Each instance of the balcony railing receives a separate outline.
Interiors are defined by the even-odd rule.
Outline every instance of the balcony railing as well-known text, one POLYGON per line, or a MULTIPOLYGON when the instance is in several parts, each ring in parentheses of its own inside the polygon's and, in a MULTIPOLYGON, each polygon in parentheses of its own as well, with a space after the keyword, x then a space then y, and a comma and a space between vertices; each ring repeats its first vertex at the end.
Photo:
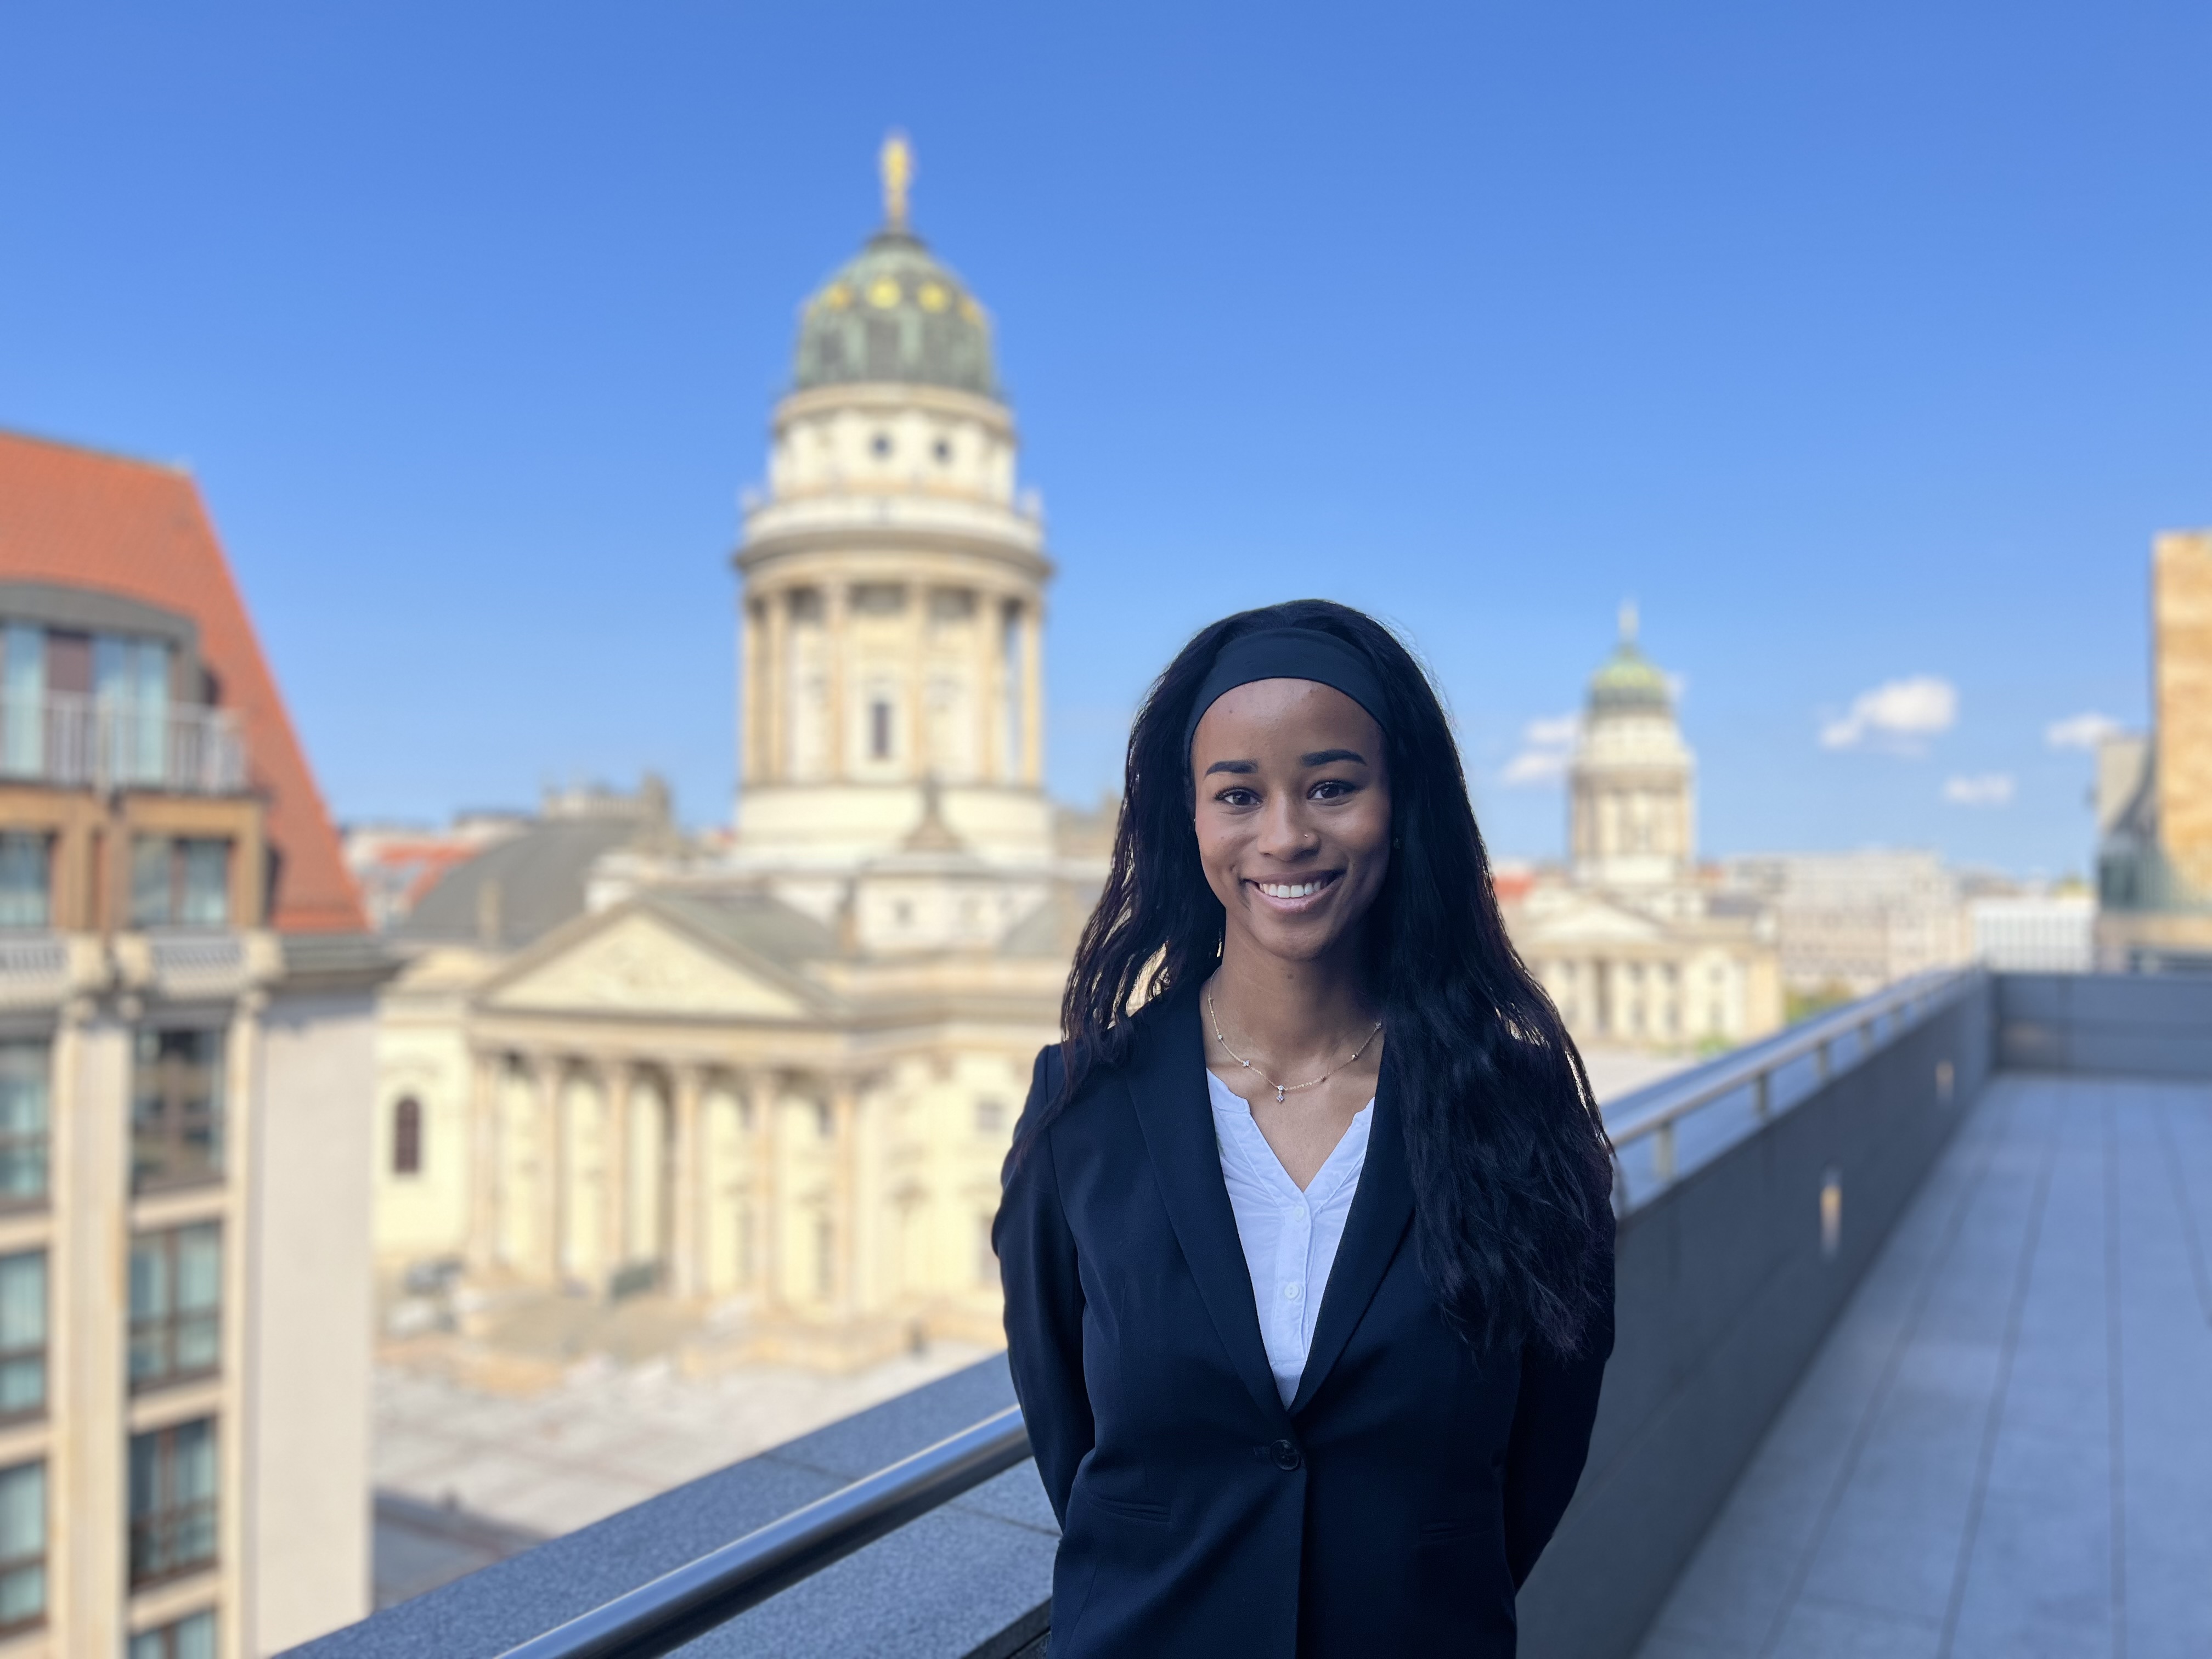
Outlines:
POLYGON ((33 697, 0 697, 0 781, 24 781, 64 787, 137 788, 198 794, 238 794, 246 787, 246 750, 234 711, 196 705, 147 706, 79 694, 53 692, 33 697))
POLYGON ((508 1650, 502 1659, 656 1659, 1022 1462, 1030 1455, 1028 1436, 1018 1407, 1012 1407, 508 1650))

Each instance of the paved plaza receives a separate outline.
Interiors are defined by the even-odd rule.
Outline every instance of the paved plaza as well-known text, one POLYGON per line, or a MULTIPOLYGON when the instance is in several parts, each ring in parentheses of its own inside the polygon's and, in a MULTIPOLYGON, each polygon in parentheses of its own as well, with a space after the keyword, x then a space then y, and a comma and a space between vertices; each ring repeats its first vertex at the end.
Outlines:
POLYGON ((1753 1459, 1641 1649, 1641 1659, 2174 1659, 2212 1654, 2212 1087, 2012 1074, 1996 1079, 1917 1196, 1753 1459))
POLYGON ((664 1360, 623 1367, 605 1359, 582 1363, 558 1387, 518 1397, 471 1389, 448 1377, 387 1364, 375 1376, 374 1478, 377 1488, 376 1595, 387 1607, 543 1539, 565 1533, 971 1364, 986 1352, 964 1344, 944 1342, 853 1375, 832 1376, 784 1366, 747 1366, 708 1378, 684 1377, 664 1360))

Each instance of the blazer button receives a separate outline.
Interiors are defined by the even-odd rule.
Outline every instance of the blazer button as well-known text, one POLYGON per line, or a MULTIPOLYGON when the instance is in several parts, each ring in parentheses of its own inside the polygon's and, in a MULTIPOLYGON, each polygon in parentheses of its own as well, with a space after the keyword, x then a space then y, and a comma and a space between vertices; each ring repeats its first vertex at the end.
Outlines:
POLYGON ((1302 1466, 1302 1455, 1297 1445, 1288 1439, 1279 1439, 1271 1444, 1269 1450, 1277 1466, 1284 1471, 1295 1471, 1302 1466))

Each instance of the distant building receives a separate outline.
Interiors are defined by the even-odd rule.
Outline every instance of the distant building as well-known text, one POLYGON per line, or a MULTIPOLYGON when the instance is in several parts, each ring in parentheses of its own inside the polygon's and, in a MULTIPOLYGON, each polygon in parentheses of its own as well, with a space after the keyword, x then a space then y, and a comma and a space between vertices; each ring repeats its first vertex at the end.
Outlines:
POLYGON ((1975 897, 1966 902, 1973 957, 1996 972, 2078 973, 2089 971, 2094 964, 2095 900, 2087 892, 2072 892, 1975 897))
POLYGON ((9 1652, 157 1658, 271 1654, 368 1611, 369 1237, 366 1118, 373 1076, 374 988, 382 972, 313 780, 192 481, 173 468, 0 434, 0 1637, 9 1652))
POLYGON ((1792 994, 1865 995, 1916 973, 1964 963, 1972 951, 1960 879, 1933 851, 1873 848, 1850 852, 1747 855, 1724 860, 1721 871, 1727 888, 1754 898, 1772 913, 1784 983, 1792 994))
POLYGON ((2114 969, 2174 967, 2212 969, 2212 531, 2161 534, 2154 541, 2153 563, 2153 732, 2107 738, 2099 752, 2098 789, 2100 829, 2098 953, 2102 965, 2114 969))
POLYGON ((525 813, 474 813, 460 814, 448 828, 440 830, 404 824, 349 824, 342 832, 343 853, 372 927, 386 932, 404 920, 417 902, 454 866, 466 861, 489 845, 518 832, 528 820, 525 813))
POLYGON ((1680 732, 1666 677, 1638 648, 1635 611, 1625 607, 1618 648, 1593 677, 1569 777, 1571 872, 1566 881, 1516 870, 1499 884, 1501 901, 1516 945, 1549 990, 1578 1042, 1673 1047, 1741 1042, 1778 1028, 1783 1006, 1773 943, 1757 907, 1710 891, 1695 868, 1694 761, 1680 732))
POLYGON ((988 320, 971 293, 908 228, 903 145, 886 146, 886 223, 804 307, 792 389, 773 412, 766 498, 750 504, 735 562, 742 589, 741 782, 732 835, 711 846, 648 837, 604 817, 552 816, 447 873, 394 934, 415 962, 385 1000, 378 1188, 380 1247, 389 1267, 447 1255, 465 1263, 471 1291, 577 1289, 610 1297, 647 1285, 723 1315, 728 1356, 862 1364, 936 1334, 998 1340, 1000 1292, 988 1237, 1001 1163, 1038 1047, 1054 1039, 1071 945, 1103 872, 1099 815, 1056 810, 1043 790, 1042 595, 1051 572, 1036 502, 1016 489, 1014 424, 996 380, 988 320))

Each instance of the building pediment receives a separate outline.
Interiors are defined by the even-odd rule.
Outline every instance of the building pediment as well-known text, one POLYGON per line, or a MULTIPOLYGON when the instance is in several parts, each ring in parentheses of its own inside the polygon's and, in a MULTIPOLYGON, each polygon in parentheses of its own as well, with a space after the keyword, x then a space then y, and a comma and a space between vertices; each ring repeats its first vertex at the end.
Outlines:
POLYGON ((1592 895, 1559 893, 1527 905, 1512 929, 1517 945, 1524 951, 1543 946, 1656 942, 1668 937, 1668 929, 1654 918, 1592 895))
POLYGON ((554 938, 487 987, 478 1000, 486 1011, 519 1012, 588 1012, 703 1018, 780 1019, 806 1017, 816 1011, 782 971, 738 947, 706 939, 647 905, 607 912, 554 938))

